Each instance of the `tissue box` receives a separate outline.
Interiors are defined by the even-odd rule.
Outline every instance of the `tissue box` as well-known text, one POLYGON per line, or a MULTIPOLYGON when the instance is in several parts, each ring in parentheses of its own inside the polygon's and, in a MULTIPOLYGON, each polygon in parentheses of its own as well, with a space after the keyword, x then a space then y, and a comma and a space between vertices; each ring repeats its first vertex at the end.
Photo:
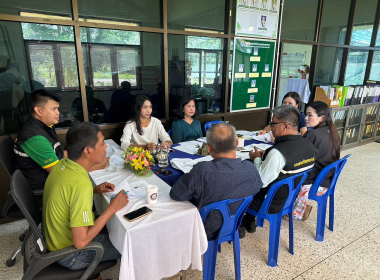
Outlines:
POLYGON ((238 137, 238 146, 236 147, 244 147, 244 138, 242 137, 238 137))

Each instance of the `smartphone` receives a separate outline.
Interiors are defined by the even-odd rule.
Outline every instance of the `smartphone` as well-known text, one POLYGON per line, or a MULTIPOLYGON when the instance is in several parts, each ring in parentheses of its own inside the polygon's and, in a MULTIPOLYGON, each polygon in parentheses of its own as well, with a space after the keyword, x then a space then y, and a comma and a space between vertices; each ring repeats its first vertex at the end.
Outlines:
POLYGON ((158 168, 156 171, 156 172, 161 174, 165 176, 169 176, 173 174, 173 172, 169 170, 165 169, 158 168))
POLYGON ((152 213, 152 210, 150 208, 146 207, 142 207, 134 211, 128 213, 124 215, 124 218, 131 222, 136 220, 142 217, 152 213))

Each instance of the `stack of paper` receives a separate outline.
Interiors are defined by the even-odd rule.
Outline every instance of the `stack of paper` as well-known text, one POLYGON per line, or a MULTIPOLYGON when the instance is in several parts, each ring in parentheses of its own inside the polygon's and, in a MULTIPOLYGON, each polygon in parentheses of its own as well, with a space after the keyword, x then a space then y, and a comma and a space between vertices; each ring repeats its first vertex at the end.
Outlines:
POLYGON ((238 130, 236 131, 238 135, 242 135, 242 138, 243 136, 245 140, 249 140, 253 138, 252 137, 256 135, 256 132, 243 130, 238 130))
POLYGON ((180 170, 185 173, 189 173, 192 170, 193 166, 199 162, 204 161, 210 161, 214 159, 210 156, 204 156, 206 157, 199 158, 194 160, 189 158, 175 158, 170 161, 171 166, 176 169, 180 170))
POLYGON ((200 141, 191 141, 183 142, 179 143, 179 146, 174 147, 174 149, 185 152, 185 153, 192 154, 197 154, 199 148, 196 147, 198 146, 202 146, 202 143, 198 142, 200 141))
POLYGON ((252 139, 262 142, 266 143, 270 143, 271 141, 271 133, 267 133, 262 135, 253 136, 252 139))
POLYGON ((262 150, 263 151, 273 146, 269 144, 250 144, 252 145, 245 146, 244 149, 248 151, 254 150, 254 147, 257 147, 258 150, 262 150))

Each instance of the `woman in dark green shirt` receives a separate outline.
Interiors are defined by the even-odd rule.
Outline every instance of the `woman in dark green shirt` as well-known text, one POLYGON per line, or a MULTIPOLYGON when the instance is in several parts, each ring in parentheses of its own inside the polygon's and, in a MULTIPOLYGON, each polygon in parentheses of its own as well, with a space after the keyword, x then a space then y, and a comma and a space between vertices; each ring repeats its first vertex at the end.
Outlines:
POLYGON ((174 121, 172 125, 172 139, 174 144, 177 143, 186 141, 195 140, 201 137, 203 137, 199 120, 195 120, 195 111, 196 113, 195 104, 195 100, 191 97, 184 97, 181 101, 180 110, 181 114, 178 120, 174 121))

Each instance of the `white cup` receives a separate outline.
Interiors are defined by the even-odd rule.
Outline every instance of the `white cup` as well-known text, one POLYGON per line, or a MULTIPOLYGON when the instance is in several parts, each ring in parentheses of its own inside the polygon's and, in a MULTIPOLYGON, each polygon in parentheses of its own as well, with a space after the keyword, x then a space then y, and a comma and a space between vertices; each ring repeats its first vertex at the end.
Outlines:
POLYGON ((158 194, 158 187, 155 185, 149 185, 145 188, 147 197, 147 202, 150 204, 155 204, 157 202, 158 194))

